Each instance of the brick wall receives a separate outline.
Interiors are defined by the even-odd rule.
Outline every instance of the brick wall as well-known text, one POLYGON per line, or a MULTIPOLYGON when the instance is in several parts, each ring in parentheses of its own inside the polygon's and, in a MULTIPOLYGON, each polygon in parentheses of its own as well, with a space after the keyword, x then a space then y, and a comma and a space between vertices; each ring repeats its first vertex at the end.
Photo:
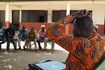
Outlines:
MULTIPOLYGON (((49 23, 44 23, 34 22, 36 23, 28 22, 23 22, 19 24, 20 27, 24 26, 29 29, 31 29, 33 26, 35 30, 36 28, 37 32, 40 28, 40 26, 44 24, 46 27, 47 28, 53 24, 49 23)), ((100 34, 104 34, 104 25, 99 25, 98 23, 98 33, 100 34)), ((66 32, 69 33, 67 32, 72 33, 72 32, 73 27, 71 23, 69 26, 67 26, 66 32)))
POLYGON ((98 33, 100 34, 104 34, 104 25, 99 25, 98 23, 98 33))

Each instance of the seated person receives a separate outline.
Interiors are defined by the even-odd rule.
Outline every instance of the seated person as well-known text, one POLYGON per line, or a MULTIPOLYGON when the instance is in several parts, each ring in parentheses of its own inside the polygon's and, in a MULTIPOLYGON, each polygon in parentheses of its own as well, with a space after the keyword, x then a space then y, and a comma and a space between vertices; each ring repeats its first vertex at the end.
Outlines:
POLYGON ((51 42, 51 49, 53 52, 54 48, 54 43, 55 42, 51 41, 51 39, 47 37, 45 25, 41 25, 41 27, 39 31, 39 37, 37 41, 39 46, 39 49, 42 50, 42 48, 40 44, 42 42, 44 42, 44 49, 46 49, 48 41, 49 42, 51 42))
POLYGON ((15 30, 12 24, 10 24, 9 28, 6 29, 5 33, 7 44, 7 51, 9 51, 10 45, 10 43, 12 43, 14 47, 14 49, 15 51, 17 47, 16 44, 14 37, 15 35, 15 30))
POLYGON ((36 46, 37 36, 37 32, 34 30, 33 26, 30 31, 28 33, 27 38, 25 42, 25 44, 23 48, 25 49, 25 46, 27 46, 27 48, 31 49, 31 41, 35 42, 34 43, 35 49, 36 51, 36 46))
POLYGON ((40 44, 42 41, 43 43, 46 37, 46 30, 45 25, 41 25, 41 27, 39 31, 39 34, 37 42, 38 42, 39 49, 42 50, 42 48, 40 44))
POLYGON ((27 39, 28 30, 23 26, 22 29, 19 30, 18 39, 18 46, 20 50, 21 48, 20 40, 21 42, 21 40, 24 41, 27 39))
POLYGON ((83 15, 79 12, 82 15, 77 16, 79 15, 73 16, 69 15, 65 17, 61 20, 56 23, 51 27, 47 29, 47 33, 50 38, 59 45, 63 48, 69 52, 68 59, 67 57, 66 64, 66 70, 95 70, 95 66, 99 63, 102 58, 104 50, 104 45, 103 40, 99 34, 95 31, 94 31, 92 18, 87 15, 83 15), (73 35, 66 35, 65 32, 65 28, 64 30, 65 24, 69 24, 73 23, 73 35), (61 25, 64 27, 59 26, 61 25))
POLYGON ((1 43, 2 45, 5 41, 6 43, 5 31, 5 27, 4 29, 1 22, 0 27, 0 50, 1 48, 1 43))
POLYGON ((54 51, 54 47, 55 45, 53 41, 48 37, 46 37, 44 41, 44 49, 45 51, 47 47, 47 43, 51 44, 51 51, 54 51))

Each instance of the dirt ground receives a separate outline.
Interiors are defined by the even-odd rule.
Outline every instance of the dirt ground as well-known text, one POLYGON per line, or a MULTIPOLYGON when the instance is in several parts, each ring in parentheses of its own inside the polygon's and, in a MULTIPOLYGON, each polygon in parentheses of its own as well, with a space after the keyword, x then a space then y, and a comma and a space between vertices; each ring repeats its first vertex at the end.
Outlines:
MULTIPOLYGON (((0 70, 28 70, 28 64, 35 63, 37 63, 44 60, 54 60, 61 61, 65 61, 68 55, 69 54, 57 45, 54 46, 56 46, 55 49, 57 49, 53 52, 50 50, 45 50, 47 51, 43 50, 44 51, 39 50, 36 52, 32 50, 28 51, 30 50, 23 51, 25 50, 20 50, 14 51, 12 50, 9 52, 2 50, 4 51, 0 51, 0 70)), ((5 49, 6 47, 6 43, 2 45, 3 47, 1 48, 5 49)), ((104 44, 105 42, 105 36, 103 36, 104 40, 104 44)), ((23 41, 22 44, 23 46, 23 41)), ((48 46, 50 46, 49 44, 48 46)))
POLYGON ((0 51, 0 70, 28 70, 28 64, 35 63, 37 63, 43 60, 47 60, 48 59, 52 60, 65 61, 67 57, 68 53, 65 52, 60 50, 55 50, 53 53, 51 50, 41 51, 41 50, 36 52, 31 50, 32 51, 25 50, 27 51, 21 50, 13 51, 12 49, 10 52, 2 51, 0 51))

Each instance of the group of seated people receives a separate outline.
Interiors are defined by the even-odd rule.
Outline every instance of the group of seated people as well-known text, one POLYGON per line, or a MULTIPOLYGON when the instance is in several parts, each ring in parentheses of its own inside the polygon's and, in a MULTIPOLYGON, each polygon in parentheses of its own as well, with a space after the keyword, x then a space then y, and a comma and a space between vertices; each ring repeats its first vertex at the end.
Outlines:
POLYGON ((54 51, 54 42, 52 42, 50 38, 48 38, 46 33, 46 29, 45 25, 41 25, 41 26, 38 32, 32 27, 30 30, 25 28, 24 26, 17 32, 19 32, 16 38, 15 35, 16 37, 15 32, 15 30, 12 24, 10 24, 9 28, 6 29, 2 27, 4 26, 0 25, 0 50, 1 48, 1 44, 5 42, 7 42, 7 51, 9 51, 10 47, 10 43, 12 43, 14 47, 14 50, 21 49, 23 48, 24 50, 27 49, 31 49, 31 46, 34 45, 35 47, 35 52, 37 49, 37 43, 39 47, 38 49, 41 50, 43 49, 41 45, 41 42, 45 43, 44 44, 44 48, 45 50, 47 46, 47 42, 51 43, 51 50, 54 51), (21 41, 25 41, 25 42, 22 48, 21 43, 21 41), (33 44, 31 44, 31 41, 33 41, 33 44), (18 42, 18 46, 17 48, 17 44, 18 42))

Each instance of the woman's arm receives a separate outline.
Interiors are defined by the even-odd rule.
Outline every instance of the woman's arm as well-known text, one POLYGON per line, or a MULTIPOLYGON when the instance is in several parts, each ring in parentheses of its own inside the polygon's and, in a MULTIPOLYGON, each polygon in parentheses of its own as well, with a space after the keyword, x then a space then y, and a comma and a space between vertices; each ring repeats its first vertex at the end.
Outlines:
POLYGON ((72 16, 66 16, 66 17, 62 19, 54 24, 52 25, 54 26, 52 26, 47 29, 47 33, 48 37, 49 37, 55 42, 62 47, 68 51, 69 51, 69 47, 68 47, 72 38, 72 36, 66 35, 65 32, 65 22, 67 24, 72 22, 71 18, 72 20, 72 16), (69 44, 68 45, 68 43, 69 43, 69 44))

